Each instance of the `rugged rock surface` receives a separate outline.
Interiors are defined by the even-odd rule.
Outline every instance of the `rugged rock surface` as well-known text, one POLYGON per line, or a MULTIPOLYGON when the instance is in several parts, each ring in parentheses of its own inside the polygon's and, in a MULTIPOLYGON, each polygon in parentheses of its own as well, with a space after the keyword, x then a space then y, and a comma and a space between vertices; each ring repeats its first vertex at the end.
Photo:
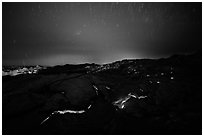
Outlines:
POLYGON ((150 60, 151 59, 137 60, 125 60, 103 65, 90 64, 76 65, 70 65, 60 66, 44 69, 37 74, 23 75, 19 75, 14 77, 4 76, 2 85, 3 89, 2 100, 3 111, 2 115, 3 121, 3 134, 201 134, 202 128, 202 58, 200 52, 192 55, 176 55, 166 59, 150 60))

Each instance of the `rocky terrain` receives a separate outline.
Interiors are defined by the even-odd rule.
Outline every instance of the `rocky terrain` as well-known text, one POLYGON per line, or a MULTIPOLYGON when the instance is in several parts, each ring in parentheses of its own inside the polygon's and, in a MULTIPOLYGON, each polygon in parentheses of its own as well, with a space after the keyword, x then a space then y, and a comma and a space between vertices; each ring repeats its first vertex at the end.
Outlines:
POLYGON ((174 134, 182 134, 186 135, 193 134, 202 134, 202 53, 197 53, 190 55, 175 55, 168 58, 158 59, 146 59, 124 60, 102 65, 94 64, 69 65, 50 67, 45 69, 41 69, 36 73, 13 76, 3 76, 2 93, 2 121, 3 119, 2 130, 3 134, 64 134, 90 134, 101 135, 105 134, 116 135, 130 135, 134 134, 138 135, 159 134, 163 134, 167 135, 174 134))

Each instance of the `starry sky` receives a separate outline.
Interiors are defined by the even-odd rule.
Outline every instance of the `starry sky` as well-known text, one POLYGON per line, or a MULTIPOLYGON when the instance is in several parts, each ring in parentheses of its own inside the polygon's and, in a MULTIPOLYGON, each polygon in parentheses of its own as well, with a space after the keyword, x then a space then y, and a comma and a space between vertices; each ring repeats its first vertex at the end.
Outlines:
POLYGON ((202 3, 162 3, 154 2, 150 3, 128 2, 75 2, 46 2, 42 3, 30 2, 3 2, 2 7, 2 59, 3 65, 53 65, 88 63, 107 63, 123 59, 156 58, 167 57, 176 53, 191 53, 202 49, 202 3))

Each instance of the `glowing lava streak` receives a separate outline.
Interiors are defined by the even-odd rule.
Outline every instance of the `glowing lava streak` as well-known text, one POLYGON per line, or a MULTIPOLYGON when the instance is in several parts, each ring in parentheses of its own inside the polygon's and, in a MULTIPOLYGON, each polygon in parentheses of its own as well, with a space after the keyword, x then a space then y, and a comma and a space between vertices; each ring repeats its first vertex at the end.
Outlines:
POLYGON ((120 99, 114 102, 113 101, 113 105, 117 106, 118 108, 123 109, 125 108, 125 103, 132 97, 136 99, 143 99, 147 97, 148 96, 139 96, 136 94, 130 93, 125 97, 120 99))
POLYGON ((114 102, 113 101, 113 105, 117 106, 121 109, 122 109, 126 106, 124 104, 129 100, 131 96, 126 96, 128 97, 122 98, 114 102))
POLYGON ((95 90, 96 91, 96 95, 98 95, 98 89, 94 84, 93 87, 95 90))
POLYGON ((90 109, 92 105, 90 105, 89 104, 88 109, 90 109))
MULTIPOLYGON (((85 112, 85 110, 76 111, 72 110, 64 110, 62 111, 58 110, 60 111, 55 111, 52 113, 51 114, 50 116, 49 116, 40 123, 42 124, 48 120, 52 115, 59 114, 64 114, 69 113, 80 114, 85 112)), ((89 109, 91 106, 91 105, 87 108, 89 109)))

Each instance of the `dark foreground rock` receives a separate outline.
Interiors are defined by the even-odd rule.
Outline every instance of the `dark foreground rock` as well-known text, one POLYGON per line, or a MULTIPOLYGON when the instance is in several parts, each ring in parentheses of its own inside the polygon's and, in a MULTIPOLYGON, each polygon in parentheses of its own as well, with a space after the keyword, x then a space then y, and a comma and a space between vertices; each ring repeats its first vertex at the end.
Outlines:
POLYGON ((133 134, 182 134, 186 135, 193 134, 202 134, 202 69, 201 54, 196 54, 183 56, 177 55, 166 59, 152 60, 126 60, 115 62, 111 64, 103 65, 88 64, 76 66, 59 66, 42 71, 37 74, 27 75, 20 75, 13 77, 7 76, 3 77, 2 104, 2 121, 3 119, 2 130, 3 134, 61 134, 65 135, 68 134, 133 134))

